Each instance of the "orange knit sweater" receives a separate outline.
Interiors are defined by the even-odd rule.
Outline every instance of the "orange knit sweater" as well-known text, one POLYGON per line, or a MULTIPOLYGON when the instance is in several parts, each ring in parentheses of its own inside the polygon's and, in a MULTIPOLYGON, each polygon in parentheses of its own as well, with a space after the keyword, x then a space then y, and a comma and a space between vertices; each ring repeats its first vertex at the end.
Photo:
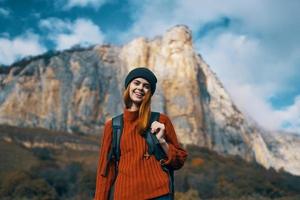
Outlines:
MULTIPOLYGON (((114 196, 114 200, 144 200, 154 198, 169 193, 169 184, 168 175, 162 169, 159 163, 152 154, 148 159, 143 156, 147 151, 147 145, 145 140, 141 135, 136 132, 136 128, 138 116, 138 111, 133 112, 126 109, 124 109, 124 118, 123 131, 120 143, 121 154, 118 171, 118 175, 115 181, 114 196)), ((108 175, 105 177, 105 168, 107 159, 107 155, 110 149, 112 137, 112 120, 110 119, 105 125, 101 148, 100 149, 96 183, 95 200, 108 200, 109 191, 114 177, 114 165, 110 163, 108 170, 108 175)), ((169 118, 165 114, 160 114, 159 122, 165 124, 165 138, 169 146, 168 155, 167 153, 168 159, 162 164, 168 165, 174 169, 178 169, 182 167, 187 156, 186 151, 180 147, 172 124, 169 118)))

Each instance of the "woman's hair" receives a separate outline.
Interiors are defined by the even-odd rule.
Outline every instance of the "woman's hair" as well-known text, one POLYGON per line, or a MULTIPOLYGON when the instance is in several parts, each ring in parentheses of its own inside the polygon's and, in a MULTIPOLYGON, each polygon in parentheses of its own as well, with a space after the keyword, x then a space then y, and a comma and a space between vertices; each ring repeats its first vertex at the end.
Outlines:
MULTIPOLYGON (((151 91, 149 90, 145 95, 145 97, 142 102, 139 108, 139 114, 137 126, 137 130, 139 134, 143 135, 146 129, 147 129, 150 118, 151 110, 151 91)), ((130 87, 128 86, 125 90, 123 94, 123 98, 126 108, 130 108, 133 102, 132 101, 130 98, 129 89, 130 87)))

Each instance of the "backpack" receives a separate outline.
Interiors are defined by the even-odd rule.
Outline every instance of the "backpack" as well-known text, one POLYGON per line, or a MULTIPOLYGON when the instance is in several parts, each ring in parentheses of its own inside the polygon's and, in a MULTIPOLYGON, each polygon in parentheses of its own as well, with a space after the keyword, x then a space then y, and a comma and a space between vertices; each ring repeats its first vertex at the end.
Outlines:
MULTIPOLYGON (((109 195, 109 199, 113 199, 114 183, 118 173, 118 165, 120 158, 121 153, 120 148, 120 141, 123 128, 123 114, 120 114, 120 115, 113 117, 112 121, 113 131, 112 142, 110 150, 107 157, 107 161, 106 166, 105 175, 107 175, 109 162, 113 162, 115 165, 115 175, 112 187, 110 189, 109 195)), ((150 155, 154 155, 157 160, 160 161, 163 159, 166 159, 167 156, 160 144, 157 138, 151 131, 150 126, 143 135, 145 139, 148 146, 148 154, 150 155)), ((161 165, 162 169, 168 174, 169 178, 169 182, 170 192, 173 198, 174 196, 174 170, 166 166, 161 165)), ((161 113, 155 112, 151 112, 150 119, 150 124, 155 121, 158 121, 160 114, 161 113)))

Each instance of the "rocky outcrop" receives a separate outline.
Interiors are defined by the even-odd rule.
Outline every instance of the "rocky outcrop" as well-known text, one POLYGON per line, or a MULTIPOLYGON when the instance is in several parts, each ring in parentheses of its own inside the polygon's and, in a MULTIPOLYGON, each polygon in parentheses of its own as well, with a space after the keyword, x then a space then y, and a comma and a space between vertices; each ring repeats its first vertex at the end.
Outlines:
MULTIPOLYGON (((235 105, 226 91, 216 76, 202 58, 194 49, 190 30, 184 26, 176 26, 166 32, 163 36, 148 40, 144 38, 138 38, 121 47, 106 45, 100 45, 92 48, 80 50, 71 50, 31 60, 25 64, 17 63, 11 66, 9 70, 2 70, 0 78, 0 123, 24 127, 42 127, 50 129, 87 134, 101 134, 103 125, 107 119, 121 112, 123 107, 122 96, 124 79, 129 70, 138 66, 147 66, 157 75, 158 79, 157 89, 152 102, 153 109, 167 114, 171 118, 181 142, 185 144, 194 144, 207 147, 222 154, 240 155, 247 160, 255 160, 267 167, 273 166, 278 169, 289 163, 294 163, 293 157, 289 157, 289 150, 284 152, 280 158, 270 149, 270 145, 263 135, 264 131, 244 116, 235 105), (280 160, 289 159, 283 163, 280 160)), ((300 169, 293 167, 284 168, 296 174, 300 174, 300 169)))

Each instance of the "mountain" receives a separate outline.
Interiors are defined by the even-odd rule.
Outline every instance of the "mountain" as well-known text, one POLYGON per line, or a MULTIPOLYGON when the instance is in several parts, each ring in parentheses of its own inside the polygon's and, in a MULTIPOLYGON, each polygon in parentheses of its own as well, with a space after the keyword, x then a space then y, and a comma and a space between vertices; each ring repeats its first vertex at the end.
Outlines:
POLYGON ((106 120, 123 111, 122 92, 124 85, 124 78, 131 69, 138 66, 147 66, 157 75, 158 79, 157 89, 152 102, 153 109, 167 114, 171 119, 175 127, 180 141, 185 145, 192 144, 211 149, 223 155, 238 155, 248 161, 256 161, 267 168, 283 169, 293 174, 300 175, 300 161, 299 136, 287 133, 271 133, 258 126, 255 120, 249 119, 239 110, 218 78, 193 47, 191 31, 185 26, 177 26, 170 29, 163 35, 152 39, 138 38, 122 46, 99 45, 88 48, 76 48, 60 52, 49 52, 40 56, 25 59, 10 66, 0 68, 0 123, 21 127, 40 127, 52 130, 74 133, 100 135, 106 120))

